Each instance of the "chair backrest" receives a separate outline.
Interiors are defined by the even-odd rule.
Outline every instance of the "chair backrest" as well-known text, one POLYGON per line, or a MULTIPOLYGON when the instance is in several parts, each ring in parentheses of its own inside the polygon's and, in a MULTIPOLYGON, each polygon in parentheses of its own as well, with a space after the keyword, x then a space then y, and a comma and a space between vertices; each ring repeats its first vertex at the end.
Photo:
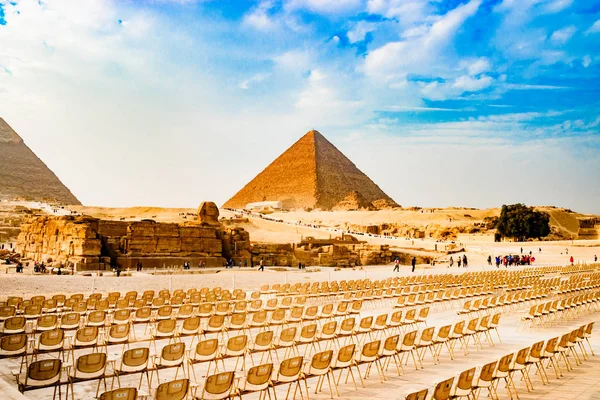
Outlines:
POLYGON ((416 330, 415 330, 405 334, 403 340, 402 339, 402 344, 405 346, 413 346, 415 342, 418 331, 416 330))
POLYGON ((448 337, 452 327, 452 325, 445 325, 447 326, 443 326, 438 330, 437 337, 439 339, 444 339, 448 337))
POLYGON ((62 363, 60 359, 45 359, 47 360, 42 360, 31 363, 29 366, 27 374, 27 379, 30 379, 38 381, 48 381, 59 378, 61 373, 62 363))
POLYGON ((378 316, 377 316, 375 324, 378 326, 386 326, 389 315, 387 314, 382 314, 378 316))
POLYGON ((197 316, 193 317, 189 317, 183 320, 182 329, 188 331, 194 331, 198 330, 199 327, 201 322, 201 318, 197 316))
POLYGON ((187 397, 189 386, 189 379, 181 379, 177 380, 171 381, 160 384, 157 388, 155 396, 155 400, 181 400, 187 397))
POLYGON ((400 310, 393 312, 390 319, 392 321, 390 322, 399 323, 402 321, 402 311, 400 310))
POLYGON ((91 353, 83 355, 78 358, 76 362, 76 371, 84 373, 96 373, 104 369, 106 365, 107 358, 107 354, 99 352, 97 353, 91 353))
POLYGON ((207 356, 216 355, 218 348, 219 344, 218 339, 214 338, 210 339, 207 339, 203 341, 198 342, 196 346, 196 354, 203 356, 207 356))
POLYGON ((230 317, 229 324, 235 326, 243 326, 245 323, 247 318, 247 314, 245 313, 235 313, 230 317))
POLYGON ((337 361, 343 363, 349 362, 353 359, 356 347, 356 345, 354 344, 349 344, 339 349, 337 357, 337 361))
POLYGON ((362 318, 359 325, 361 327, 359 328, 367 329, 371 328, 373 324, 373 316, 368 316, 363 318, 362 318))
POLYGON ((146 306, 144 307, 138 308, 135 313, 135 317, 138 319, 146 319, 150 317, 152 312, 152 310, 150 307, 146 306))
POLYGON ((464 329, 465 321, 460 321, 454 325, 454 329, 453 332, 460 335, 463 334, 464 329))
POLYGON ((450 398, 450 392, 455 378, 453 377, 440 382, 437 384, 434 390, 432 400, 446 400, 450 398))
POLYGON ((266 384, 270 381, 273 370, 273 366, 272 362, 267 364, 264 364, 252 367, 248 371, 246 377, 246 381, 251 384, 258 386, 266 384))
POLYGON ((381 344, 381 340, 377 340, 364 344, 362 351, 362 355, 366 357, 372 357, 377 355, 381 344))
POLYGON ((176 320, 170 319, 166 319, 164 320, 160 320, 157 325, 155 330, 159 333, 164 334, 170 334, 174 332, 176 328, 177 324, 176 325, 176 320))
POLYGON ((295 338, 297 330, 298 329, 294 326, 281 330, 279 340, 281 342, 293 342, 295 338))
POLYGON ((209 317, 207 324, 208 327, 214 329, 219 329, 223 327, 224 325, 225 319, 224 315, 218 315, 216 314, 209 317))
POLYGON ((117 389, 102 393, 99 398, 99 400, 136 400, 138 395, 137 388, 132 387, 123 388, 117 389))
POLYGON ((405 398, 405 400, 426 400, 428 393, 428 389, 424 389, 419 391, 408 394, 405 398))
POLYGON ((528 357, 530 353, 530 347, 526 347, 518 351, 515 359, 515 363, 521 365, 525 365, 528 360, 528 357))
POLYGON ((44 328, 53 327, 57 325, 58 321, 58 316, 55 314, 49 314, 45 315, 42 315, 37 318, 37 325, 38 329, 40 328, 44 328))
POLYGON ((244 334, 229 338, 227 342, 227 346, 226 346, 229 351, 240 351, 246 348, 246 347, 248 340, 247 335, 244 334))
POLYGON ((315 322, 314 324, 304 325, 301 330, 300 335, 302 338, 306 339, 310 339, 314 338, 317 330, 317 325, 315 322))
POLYGON ((352 331, 356 323, 356 319, 354 317, 350 317, 343 320, 340 326, 340 331, 345 331, 347 332, 352 331))
POLYGON ((514 352, 510 354, 506 355, 501 358, 498 363, 498 371, 503 372, 508 372, 510 368, 511 363, 514 356, 514 352))
POLYGON ((400 338, 398 334, 386 338, 384 342, 384 349, 390 351, 394 351, 397 349, 400 338))
POLYGON ((303 359, 301 355, 296 357, 290 358, 283 360, 279 367, 278 374, 288 377, 293 377, 299 375, 302 367, 303 359))
POLYGON ((222 395, 231 391, 233 386, 234 375, 234 371, 228 371, 226 372, 219 373, 207 377, 204 388, 204 391, 212 395, 222 395))
POLYGON ((329 350, 320 352, 313 355, 311 363, 311 368, 322 370, 327 368, 331 365, 333 354, 333 350, 329 350))
POLYGON ((498 363, 498 361, 494 361, 484 365, 481 369, 479 377, 479 380, 486 382, 490 382, 492 379, 498 363))
POLYGON ((78 325, 81 318, 81 314, 74 312, 70 313, 64 314, 61 317, 61 326, 74 326, 78 325))
POLYGON ((472 388, 472 384, 476 369, 475 367, 472 368, 465 371, 464 371, 459 375, 457 385, 458 388, 464 390, 471 390, 472 388))
POLYGON ((331 335, 335 333, 337 329, 337 321, 333 320, 335 321, 326 322, 328 323, 324 324, 321 330, 322 334, 329 335, 331 335))
POLYGON ((591 335, 592 333, 593 327, 595 322, 590 322, 592 323, 587 324, 585 329, 586 333, 586 334, 591 335))
POLYGON ((420 341, 423 342, 428 342, 432 340, 433 338, 435 327, 429 327, 421 332, 420 341))
POLYGON ((546 342, 545 352, 550 353, 555 353, 557 350, 557 346, 559 338, 557 337, 550 339, 546 342))
POLYGON ((41 333, 39 338, 39 342, 40 346, 49 347, 58 345, 64 342, 64 331, 61 329, 57 329, 53 330, 47 331, 41 333))
POLYGON ((14 316, 16 317, 11 317, 7 318, 4 322, 3 330, 6 331, 11 331, 20 330, 25 328, 26 321, 24 317, 18 316, 14 316))
POLYGON ((0 339, 0 348, 2 351, 9 352, 26 351, 27 347, 27 336, 24 332, 20 334, 16 334, 5 336, 0 339))
POLYGON ((119 325, 112 325, 109 330, 108 337, 109 335, 109 340, 119 339, 123 339, 124 338, 129 337, 130 329, 130 325, 128 324, 121 324, 119 325))
POLYGON ((85 327, 77 330, 75 336, 76 342, 81 343, 79 344, 85 345, 89 343, 96 342, 98 335, 98 328, 94 326, 92 327, 85 327))
POLYGON ((106 318, 106 312, 101 310, 97 310, 89 313, 88 318, 88 322, 99 323, 104 322, 106 318))
POLYGON ((137 367, 148 363, 150 351, 149 348, 141 347, 143 348, 138 348, 126 350, 123 354, 122 361, 123 364, 130 367, 137 367))
POLYGON ((179 343, 174 343, 167 345, 162 349, 161 356, 162 360, 171 361, 182 360, 185 353, 185 342, 177 342, 179 343))
POLYGON ((257 334, 254 340, 254 343, 259 346, 267 346, 271 344, 273 339, 274 333, 275 332, 268 330, 270 331, 264 331, 257 334))

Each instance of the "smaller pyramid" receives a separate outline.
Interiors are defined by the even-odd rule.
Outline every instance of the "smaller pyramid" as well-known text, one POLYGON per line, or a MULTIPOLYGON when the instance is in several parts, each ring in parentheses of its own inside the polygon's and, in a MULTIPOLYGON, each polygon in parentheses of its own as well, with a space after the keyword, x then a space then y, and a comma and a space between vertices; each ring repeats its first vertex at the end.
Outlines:
POLYGON ((224 204, 225 208, 243 209, 249 203, 264 201, 280 201, 285 209, 357 210, 362 209, 377 209, 397 207, 399 206, 319 132, 312 130, 308 132, 224 204))
POLYGON ((74 205, 80 205, 81 203, 47 166, 26 146, 22 138, 0 117, 0 198, 12 200, 22 200, 41 201, 74 205))

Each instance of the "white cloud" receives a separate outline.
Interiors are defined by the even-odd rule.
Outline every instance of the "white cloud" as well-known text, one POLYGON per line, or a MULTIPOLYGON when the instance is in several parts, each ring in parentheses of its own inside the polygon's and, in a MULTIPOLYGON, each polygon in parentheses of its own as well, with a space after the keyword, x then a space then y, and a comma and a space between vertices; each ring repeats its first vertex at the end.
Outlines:
POLYGON ((506 83, 502 85, 505 89, 516 90, 556 90, 569 89, 569 87, 562 86, 544 85, 524 84, 506 83))
POLYGON ((286 0, 284 3, 284 8, 289 11, 297 9, 306 9, 317 13, 330 14, 341 14, 359 10, 362 6, 362 0, 286 0))
POLYGON ((582 65, 586 68, 587 68, 591 65, 592 61, 591 57, 589 55, 585 55, 582 59, 582 65))
POLYGON ((478 75, 482 73, 487 72, 492 68, 488 59, 484 57, 482 57, 474 60, 466 60, 461 63, 463 67, 463 69, 465 66, 468 72, 472 76, 478 75))
POLYGON ((259 73, 254 75, 249 78, 244 80, 239 83, 239 88, 246 90, 250 88, 253 84, 262 82, 269 78, 271 74, 267 73, 259 73))
POLYGON ((272 18, 269 14, 269 10, 273 7, 273 2, 268 0, 261 2, 243 17, 243 23, 248 26, 261 31, 267 31, 275 29, 277 26, 277 24, 272 18))
POLYGON ((550 40, 558 44, 565 44, 574 35, 577 30, 578 29, 574 26, 569 26, 562 28, 553 32, 550 38, 550 40))
POLYGON ((597 20, 591 27, 586 30, 586 34, 589 34, 596 33, 600 32, 600 20, 597 20))
POLYGON ((423 74, 434 68, 442 62, 444 54, 456 32, 466 19, 474 15, 481 4, 481 0, 472 0, 468 3, 457 7, 446 14, 430 26, 426 34, 422 36, 402 41, 390 42, 370 52, 365 59, 364 68, 367 75, 385 80, 391 80, 403 77, 410 73, 416 73, 423 74))
POLYGON ((375 30, 377 25, 375 23, 371 23, 364 21, 359 21, 347 32, 347 36, 350 43, 356 43, 365 40, 366 34, 375 30))
POLYGON ((435 81, 428 83, 420 83, 421 87, 421 93, 425 98, 433 100, 444 100, 459 96, 466 92, 477 92, 485 89, 491 86, 494 82, 493 78, 486 75, 475 77, 464 75, 455 79, 444 82, 435 81))
POLYGON ((420 23, 429 19, 431 14, 433 13, 433 8, 429 1, 425 0, 369 0, 367 3, 367 9, 370 13, 382 15, 388 18, 398 19, 403 27, 405 28, 413 24, 420 23))
POLYGON ((276 56, 273 59, 276 65, 276 67, 284 70, 302 72, 310 69, 313 62, 313 58, 310 52, 301 50, 292 50, 276 56))
POLYGON ((479 91, 484 89, 488 87, 493 83, 493 79, 489 76, 483 75, 482 77, 476 78, 469 76, 462 76, 456 79, 452 84, 452 88, 458 89, 464 92, 470 92, 479 91))
POLYGON ((557 13, 571 6, 573 2, 573 0, 554 0, 548 2, 542 6, 542 11, 545 13, 551 14, 553 13, 557 13))

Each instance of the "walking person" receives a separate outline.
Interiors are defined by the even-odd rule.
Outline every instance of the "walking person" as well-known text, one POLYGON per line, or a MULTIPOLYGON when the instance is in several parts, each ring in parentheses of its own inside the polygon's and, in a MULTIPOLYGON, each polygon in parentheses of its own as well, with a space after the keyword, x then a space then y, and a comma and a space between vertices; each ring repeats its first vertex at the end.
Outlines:
POLYGON ((120 277, 121 272, 121 268, 118 264, 116 268, 116 273, 117 277, 120 277))
POLYGON ((572 266, 574 263, 574 259, 572 255, 570 258, 570 262, 572 266))
POLYGON ((492 266, 492 257, 490 254, 488 257, 488 265, 491 266, 492 266))
POLYGON ((415 272, 416 264, 416 257, 413 257, 411 264, 412 264, 412 272, 415 272))
POLYGON ((449 267, 453 267, 454 261, 452 256, 451 255, 449 262, 449 267))
POLYGON ((466 254, 464 255, 463 256, 463 267, 466 268, 468 267, 468 262, 466 254))
POLYGON ((394 262, 394 267, 393 272, 399 272, 399 258, 397 257, 394 262))
POLYGON ((260 271, 264 271, 264 263, 262 258, 260 261, 260 262, 258 270, 260 271))
POLYGON ((459 269, 461 266, 461 264, 462 260, 460 256, 459 256, 457 261, 457 265, 459 269))

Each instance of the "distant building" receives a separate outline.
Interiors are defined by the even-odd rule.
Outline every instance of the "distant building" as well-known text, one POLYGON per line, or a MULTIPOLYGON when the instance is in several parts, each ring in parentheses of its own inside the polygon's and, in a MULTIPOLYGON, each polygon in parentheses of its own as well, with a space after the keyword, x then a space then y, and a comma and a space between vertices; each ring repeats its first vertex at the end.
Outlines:
POLYGON ((280 201, 261 201, 263 202, 258 202, 248 203, 245 208, 246 209, 252 211, 269 211, 280 210, 284 207, 282 207, 282 202, 280 201))

